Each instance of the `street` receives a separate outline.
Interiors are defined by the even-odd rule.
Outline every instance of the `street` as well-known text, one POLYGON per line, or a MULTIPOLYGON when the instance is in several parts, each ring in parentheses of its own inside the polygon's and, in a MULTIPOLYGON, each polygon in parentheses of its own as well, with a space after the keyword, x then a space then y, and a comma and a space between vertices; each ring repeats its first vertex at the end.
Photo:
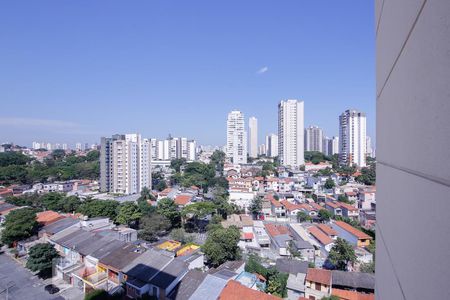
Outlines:
POLYGON ((57 299, 59 295, 49 295, 44 289, 45 284, 43 280, 38 278, 37 276, 33 276, 30 272, 5 254, 0 254, 0 299, 15 299, 19 300, 26 299, 57 299))

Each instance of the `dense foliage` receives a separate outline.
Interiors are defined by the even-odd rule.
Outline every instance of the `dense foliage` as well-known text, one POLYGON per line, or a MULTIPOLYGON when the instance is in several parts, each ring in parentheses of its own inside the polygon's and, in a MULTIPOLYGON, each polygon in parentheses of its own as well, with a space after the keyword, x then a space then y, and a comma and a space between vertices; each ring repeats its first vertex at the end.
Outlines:
POLYGON ((36 211, 32 208, 23 208, 11 211, 6 217, 5 221, 3 225, 4 228, 1 233, 1 241, 6 244, 10 245, 18 241, 23 240, 37 233, 38 228, 38 224, 36 220, 36 211))
POLYGON ((331 249, 328 256, 328 261, 332 264, 335 269, 339 270, 346 271, 349 264, 353 264, 357 258, 355 252, 353 248, 345 239, 337 238, 335 245, 331 249))
POLYGON ((55 250, 54 246, 48 243, 41 243, 34 246, 30 248, 28 255, 29 255, 26 265, 27 268, 34 272, 38 272, 38 276, 45 278, 52 276, 52 270, 53 260, 59 257, 59 253, 55 250))
POLYGON ((274 267, 267 268, 262 265, 258 256, 254 255, 250 255, 248 260, 245 266, 245 271, 252 273, 255 273, 261 275, 267 279, 266 292, 283 298, 287 297, 287 291, 286 286, 287 284, 288 274, 278 272, 274 267))
POLYGON ((89 179, 99 179, 99 151, 95 150, 90 151, 86 156, 78 156, 73 153, 66 154, 63 150, 54 150, 42 163, 19 152, 8 152, 0 153, 0 182, 6 184, 12 184, 16 183, 23 184, 31 184, 37 182, 46 182, 54 180, 89 179))
POLYGON ((209 232, 208 238, 203 246, 203 250, 207 258, 209 265, 216 267, 223 263, 227 261, 233 261, 239 259, 241 256, 240 250, 238 246, 240 235, 238 228, 232 226, 229 228, 223 228, 218 226, 211 230, 209 232))

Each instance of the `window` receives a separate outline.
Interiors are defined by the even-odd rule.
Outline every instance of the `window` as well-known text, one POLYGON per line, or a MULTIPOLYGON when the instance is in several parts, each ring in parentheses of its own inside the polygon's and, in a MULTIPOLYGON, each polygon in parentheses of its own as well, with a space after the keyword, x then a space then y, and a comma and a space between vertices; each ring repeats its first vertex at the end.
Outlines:
POLYGON ((319 291, 321 290, 321 284, 319 283, 315 283, 315 289, 319 291))

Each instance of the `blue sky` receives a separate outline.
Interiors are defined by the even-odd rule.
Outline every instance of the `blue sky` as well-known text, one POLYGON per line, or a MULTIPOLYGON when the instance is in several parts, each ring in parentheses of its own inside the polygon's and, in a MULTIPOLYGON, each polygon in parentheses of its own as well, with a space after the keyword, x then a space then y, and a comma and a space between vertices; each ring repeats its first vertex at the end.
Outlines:
POLYGON ((284 98, 305 100, 305 126, 313 124, 321 126, 329 136, 338 135, 338 115, 346 109, 355 108, 367 112, 369 134, 375 139, 375 70, 373 1, 350 0, 278 1, 168 1, 49 1, 4 1, 0 6, 0 141, 11 141, 29 146, 34 139, 55 142, 98 142, 100 136, 117 133, 140 132, 146 137, 185 136, 196 139, 202 144, 224 145, 226 116, 231 109, 242 110, 246 117, 255 116, 259 120, 260 144, 265 134, 277 131, 277 103, 284 98))

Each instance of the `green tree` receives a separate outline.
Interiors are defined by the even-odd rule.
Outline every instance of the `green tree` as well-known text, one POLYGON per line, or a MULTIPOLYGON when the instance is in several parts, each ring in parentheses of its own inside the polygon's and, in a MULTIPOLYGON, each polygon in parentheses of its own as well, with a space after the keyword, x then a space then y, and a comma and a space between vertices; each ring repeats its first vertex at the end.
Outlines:
POLYGON ((337 238, 335 245, 331 249, 328 256, 329 261, 335 268, 339 270, 346 271, 349 263, 353 264, 357 258, 355 252, 353 248, 345 239, 337 238))
POLYGON ((185 158, 181 158, 179 159, 175 159, 171 160, 170 167, 176 171, 174 172, 180 172, 182 166, 186 164, 186 160, 185 158))
POLYGON ((331 189, 335 187, 335 183, 333 179, 329 178, 327 178, 325 183, 324 186, 325 189, 331 189))
POLYGON ((325 222, 330 220, 332 216, 332 213, 326 209, 320 209, 318 213, 318 216, 322 222, 325 222))
POLYGON ((302 259, 302 254, 296 247, 293 241, 289 241, 288 248, 289 254, 290 252, 290 257, 293 258, 302 259))
POLYGON ((1 240, 4 244, 11 245, 15 242, 23 240, 37 233, 38 228, 38 224, 36 220, 36 213, 34 209, 30 208, 22 208, 15 210, 11 211, 6 217, 3 227, 2 235, 1 240))
POLYGON ((126 202, 122 204, 121 204, 118 209, 116 220, 117 223, 126 225, 130 226, 131 224, 136 222, 142 217, 142 213, 140 212, 139 208, 135 203, 131 202, 126 202))
POLYGON ((356 177, 356 181, 362 183, 366 185, 374 185, 376 182, 376 169, 374 164, 373 164, 368 167, 365 167, 361 169, 361 175, 356 177))
POLYGON ((307 213, 303 211, 299 211, 297 214, 297 220, 299 223, 309 221, 311 220, 311 218, 307 213))
POLYGON ((62 210, 63 206, 63 202, 64 198, 63 194, 55 192, 51 192, 42 196, 41 201, 44 209, 47 210, 51 210, 58 211, 62 210))
POLYGON ((0 167, 6 167, 12 165, 25 165, 32 160, 31 158, 25 155, 20 152, 14 151, 9 151, 7 152, 0 152, 0 167))
POLYGON ((342 298, 338 298, 340 297, 333 295, 329 295, 331 296, 322 297, 321 300, 339 300, 342 298))
POLYGON ((61 211, 65 212, 66 213, 72 213, 78 210, 78 209, 82 203, 80 199, 76 196, 71 196, 64 198, 64 199, 61 205, 61 211))
POLYGON ((169 220, 172 227, 173 228, 177 228, 181 226, 181 215, 177 208, 177 207, 174 201, 168 198, 164 198, 160 200, 159 199, 157 206, 157 212, 169 220))
POLYGON ((86 160, 90 162, 94 161, 98 161, 100 157, 100 152, 97 150, 92 150, 88 152, 86 156, 86 160))
POLYGON ((157 213, 154 213, 148 216, 144 216, 140 219, 139 226, 140 229, 138 233, 140 238, 152 242, 157 240, 159 236, 161 236, 167 233, 171 226, 170 221, 164 216, 157 213))
POLYGON ((192 243, 194 239, 192 235, 188 233, 182 228, 176 228, 171 231, 170 236, 172 239, 180 242, 183 244, 192 243))
POLYGON ((217 228, 214 230, 209 232, 208 238, 203 246, 203 250, 205 254, 210 265, 216 267, 221 264, 227 261, 232 261, 236 260, 240 258, 240 250, 237 244, 238 244, 240 236, 239 230, 236 227, 232 226, 228 228, 217 228))
POLYGON ((345 203, 350 203, 350 202, 347 195, 345 194, 340 194, 338 197, 338 201, 345 203))
POLYGON ((198 202, 184 207, 181 213, 185 221, 184 227, 187 231, 191 232, 196 231, 202 231, 206 228, 200 226, 200 220, 216 212, 216 207, 214 203, 208 201, 206 202, 198 202))
POLYGON ((262 201, 261 197, 256 196, 252 201, 249 208, 252 215, 255 216, 259 215, 261 213, 262 209, 262 201))
POLYGON ((159 181, 155 186, 155 189, 159 191, 162 191, 167 188, 167 184, 166 184, 165 180, 163 180, 159 181))
POLYGON ((108 293, 108 292, 102 289, 96 289, 91 291, 85 295, 84 300, 107 300, 112 298, 108 293))
POLYGON ((375 273, 375 262, 373 261, 369 263, 362 263, 360 266, 360 272, 367 273, 375 273))
POLYGON ((117 209, 119 205, 119 202, 114 200, 84 200, 86 201, 81 205, 77 211, 91 218, 96 217, 107 217, 111 219, 111 220, 115 220, 117 213, 117 209))
POLYGON ((224 152, 219 150, 215 150, 211 156, 210 159, 210 163, 214 166, 215 170, 222 174, 223 170, 223 169, 225 161, 225 156, 226 156, 224 152))
POLYGON ((59 257, 59 253, 55 250, 54 246, 48 243, 40 243, 42 244, 37 244, 31 247, 28 254, 29 256, 26 265, 27 268, 34 272, 38 272, 38 276, 45 278, 49 278, 52 274, 52 270, 53 260, 59 257))

